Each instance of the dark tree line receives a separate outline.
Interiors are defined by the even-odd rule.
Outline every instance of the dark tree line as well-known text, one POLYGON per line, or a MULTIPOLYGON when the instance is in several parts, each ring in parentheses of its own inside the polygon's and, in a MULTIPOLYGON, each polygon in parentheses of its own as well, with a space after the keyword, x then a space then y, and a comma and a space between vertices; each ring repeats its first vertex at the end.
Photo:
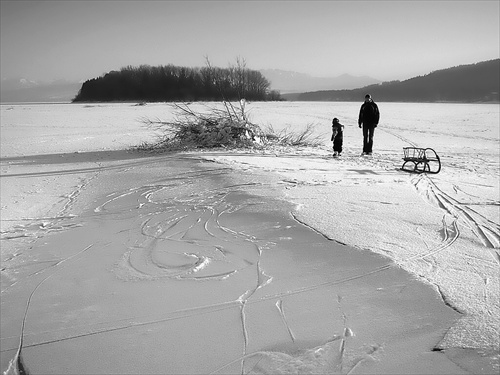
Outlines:
POLYGON ((100 77, 91 79, 84 82, 73 102, 100 101, 144 101, 153 102, 164 101, 168 102, 181 101, 214 101, 225 100, 230 101, 244 99, 255 101, 281 100, 279 92, 270 90, 270 83, 260 72, 246 68, 244 63, 239 60, 237 65, 226 68, 213 67, 209 64, 202 68, 190 68, 171 65, 163 66, 155 66, 143 65, 138 67, 128 66, 123 68, 119 71, 112 71, 100 77))

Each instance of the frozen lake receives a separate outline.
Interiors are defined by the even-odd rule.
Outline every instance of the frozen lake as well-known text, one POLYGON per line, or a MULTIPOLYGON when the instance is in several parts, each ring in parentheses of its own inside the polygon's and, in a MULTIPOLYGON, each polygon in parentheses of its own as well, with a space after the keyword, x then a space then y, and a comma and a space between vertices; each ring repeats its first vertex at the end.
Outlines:
MULTIPOLYGON (((443 170, 439 176, 446 175, 451 188, 458 186, 462 189, 471 189, 477 193, 479 188, 487 198, 497 197, 498 189, 500 150, 500 106, 496 104, 437 104, 415 103, 378 103, 381 114, 381 120, 374 137, 374 151, 382 156, 386 165, 400 167, 403 147, 412 146, 433 148, 441 158, 443 170), (495 189, 491 189, 489 184, 470 185, 471 180, 487 179, 494 184, 495 189)), ((132 103, 68 104, 35 104, 1 105, 1 143, 0 156, 4 157, 127 149, 147 141, 153 141, 157 136, 142 123, 142 118, 169 120, 174 118, 172 108, 164 103, 150 103, 144 106, 132 103)), ((358 156, 362 149, 362 134, 356 123, 361 103, 343 102, 256 102, 247 104, 246 108, 250 121, 263 127, 270 125, 277 131, 286 128, 299 131, 310 125, 314 125, 316 135, 324 135, 324 150, 331 150, 330 134, 331 120, 336 116, 344 126, 344 156, 358 156)), ((191 108, 202 111, 206 109, 207 104, 194 103, 191 108)), ((490 206, 479 209, 492 210, 490 206)))
POLYGON ((121 151, 156 137, 140 123, 142 118, 172 119, 172 113, 166 104, 26 104, 1 106, 2 304, 2 372, 9 366, 19 346, 21 319, 25 314, 23 357, 29 369, 48 373, 143 372, 178 373, 294 373, 390 372, 402 367, 413 373, 458 373, 463 370, 498 369, 499 273, 499 105, 378 103, 382 117, 375 133, 373 158, 360 157, 363 137, 356 121, 361 103, 280 102, 247 104, 250 120, 258 125, 299 131, 311 123, 325 139, 324 146, 275 153, 206 151, 173 155, 142 156, 121 151), (414 175, 399 171, 405 146, 432 147, 440 156, 444 167, 438 175, 414 175), (330 125, 335 116, 345 125, 343 158, 331 159, 330 125))
MULTIPOLYGON (((164 103, 153 103, 142 106, 126 103, 114 104, 37 104, 1 105, 1 156, 17 156, 21 155, 125 148, 152 139, 152 135, 139 120, 144 117, 163 120, 172 119, 172 109, 164 103)), ((375 142, 379 136, 378 131, 394 134, 394 151, 401 144, 395 141, 400 138, 403 144, 434 148, 444 156, 468 153, 490 154, 493 158, 498 154, 500 113, 498 104, 432 104, 410 103, 378 103, 381 114, 380 126, 377 131, 375 142)), ((344 145, 353 151, 360 147, 360 132, 356 126, 360 103, 326 102, 256 102, 246 105, 250 121, 261 126, 271 125, 277 130, 288 127, 292 129, 302 129, 309 124, 315 125, 317 133, 325 135, 325 144, 329 144, 331 119, 336 116, 346 127, 344 145)), ((194 104, 193 109, 204 109, 202 105, 194 104)), ((383 147, 391 147, 390 143, 383 147)))

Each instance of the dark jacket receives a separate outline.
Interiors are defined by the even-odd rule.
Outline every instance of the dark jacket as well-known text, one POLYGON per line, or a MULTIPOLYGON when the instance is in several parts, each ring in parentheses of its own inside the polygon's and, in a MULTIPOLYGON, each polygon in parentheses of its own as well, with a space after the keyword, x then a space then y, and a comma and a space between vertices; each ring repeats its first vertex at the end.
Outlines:
POLYGON ((343 131, 344 125, 343 125, 338 122, 333 122, 332 125, 332 132, 331 141, 335 141, 334 140, 337 136, 342 137, 343 137, 343 131))
POLYGON ((363 103, 360 109, 359 117, 358 121, 358 125, 361 126, 362 124, 367 127, 377 127, 379 121, 380 115, 378 107, 376 103, 371 100, 363 103))

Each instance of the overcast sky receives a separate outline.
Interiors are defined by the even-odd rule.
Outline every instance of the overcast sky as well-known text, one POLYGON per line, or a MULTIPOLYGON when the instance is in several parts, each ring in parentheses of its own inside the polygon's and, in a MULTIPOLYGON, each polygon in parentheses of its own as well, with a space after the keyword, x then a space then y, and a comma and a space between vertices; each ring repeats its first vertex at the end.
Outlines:
POLYGON ((357 76, 367 75, 380 80, 406 79, 436 70, 500 57, 500 12, 498 0, 448 1, 230 1, 42 1, 1 0, 1 54, 1 79, 21 78, 49 81, 54 79, 87 80, 128 65, 158 65, 205 66, 205 56, 216 66, 226 67, 239 57, 244 58, 251 69, 279 69, 299 72, 321 77, 333 77, 346 73, 357 76))

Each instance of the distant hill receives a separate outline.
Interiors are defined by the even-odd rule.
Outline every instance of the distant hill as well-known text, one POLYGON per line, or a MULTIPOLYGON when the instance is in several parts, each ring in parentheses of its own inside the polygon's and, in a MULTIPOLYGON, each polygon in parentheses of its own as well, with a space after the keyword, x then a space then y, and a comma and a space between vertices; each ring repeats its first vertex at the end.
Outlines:
POLYGON ((358 77, 345 74, 335 77, 315 77, 305 74, 291 71, 287 71, 276 69, 263 69, 259 71, 270 81, 272 90, 279 90, 282 94, 289 93, 299 93, 308 91, 327 90, 352 89, 363 87, 369 85, 381 83, 382 81, 366 76, 358 77))
POLYGON ((74 98, 81 86, 81 83, 77 82, 72 82, 64 80, 59 80, 51 82, 36 82, 21 78, 19 79, 2 80, 0 84, 0 102, 5 103, 9 103, 42 102, 69 102, 74 98))
POLYGON ((283 97, 288 100, 309 101, 362 101, 366 93, 370 93, 376 101, 399 102, 500 102, 500 59, 496 59, 472 64, 459 66, 432 72, 424 76, 420 76, 403 81, 393 81, 351 90, 333 90, 309 92, 298 94, 284 94, 283 97))

